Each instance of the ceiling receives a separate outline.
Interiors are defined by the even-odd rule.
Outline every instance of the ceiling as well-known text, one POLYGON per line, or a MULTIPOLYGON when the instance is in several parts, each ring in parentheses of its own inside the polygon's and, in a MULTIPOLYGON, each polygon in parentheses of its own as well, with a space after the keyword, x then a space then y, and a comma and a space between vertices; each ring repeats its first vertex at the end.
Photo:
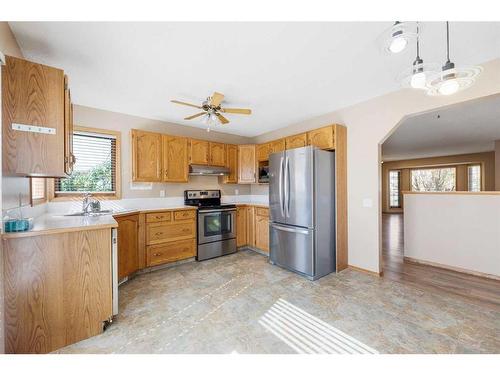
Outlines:
MULTIPOLYGON (((183 117, 196 113, 196 109, 172 104, 171 99, 200 103, 215 90, 226 94, 226 106, 252 108, 252 116, 226 115, 232 123, 219 127, 218 131, 252 137, 399 89, 395 77, 414 60, 414 51, 390 57, 381 54, 377 39, 381 32, 390 26, 392 22, 272 23, 133 23, 59 22, 9 22, 25 58, 65 69, 70 78, 73 100, 76 104, 192 126, 205 127, 200 120, 184 121, 183 117)), ((457 63, 477 64, 500 57, 500 28, 498 23, 450 23, 452 59, 457 63)), ((426 62, 444 62, 445 36, 443 23, 423 23, 421 55, 426 62)))
POLYGON ((470 101, 412 117, 406 119, 386 141, 382 147, 382 157, 384 161, 409 159, 490 151, 494 150, 494 140, 500 140, 500 94, 489 97, 470 101))

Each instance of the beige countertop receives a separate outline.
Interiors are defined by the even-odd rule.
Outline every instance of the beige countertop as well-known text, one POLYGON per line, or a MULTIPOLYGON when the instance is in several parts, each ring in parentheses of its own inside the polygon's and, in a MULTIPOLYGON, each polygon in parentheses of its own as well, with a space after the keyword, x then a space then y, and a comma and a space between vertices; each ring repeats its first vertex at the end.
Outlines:
MULTIPOLYGON (((28 237, 32 236, 87 230, 91 230, 118 227, 118 223, 113 218, 136 213, 146 213, 173 210, 195 210, 196 207, 181 205, 174 205, 170 206, 165 206, 158 208, 139 208, 118 210, 109 215, 93 216, 65 216, 62 214, 47 213, 34 219, 34 226, 30 231, 20 232, 4 233, 1 238, 6 239, 28 237)), ((238 206, 250 206, 268 208, 266 204, 243 202, 232 202, 238 206)))
POLYGON ((41 235, 61 233, 88 230, 104 229, 109 228, 113 228, 118 226, 112 215, 90 216, 69 216, 49 214, 45 214, 34 219, 34 226, 30 231, 5 233, 2 236, 3 239, 19 238, 41 235))

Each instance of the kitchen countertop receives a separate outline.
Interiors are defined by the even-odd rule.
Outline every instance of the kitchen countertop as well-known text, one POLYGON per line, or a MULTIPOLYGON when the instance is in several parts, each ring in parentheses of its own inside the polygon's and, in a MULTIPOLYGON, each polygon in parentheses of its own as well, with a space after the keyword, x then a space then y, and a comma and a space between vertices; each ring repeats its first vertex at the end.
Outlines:
POLYGON ((3 239, 7 239, 27 237, 40 235, 61 233, 78 231, 114 228, 118 226, 112 215, 90 216, 69 216, 49 214, 45 214, 34 219, 34 226, 30 231, 5 233, 1 235, 3 239))
MULTIPOLYGON (((5 233, 1 235, 3 239, 18 238, 49 234, 51 234, 87 230, 91 230, 117 227, 118 225, 114 218, 136 213, 146 213, 170 210, 193 210, 197 207, 175 204, 173 205, 162 205, 162 207, 146 208, 126 208, 114 210, 112 214, 96 216, 63 216, 66 214, 47 213, 34 219, 34 226, 30 231, 5 233)), ((228 202, 225 204, 234 204, 237 206, 252 206, 266 208, 270 207, 267 204, 247 202, 228 202)))

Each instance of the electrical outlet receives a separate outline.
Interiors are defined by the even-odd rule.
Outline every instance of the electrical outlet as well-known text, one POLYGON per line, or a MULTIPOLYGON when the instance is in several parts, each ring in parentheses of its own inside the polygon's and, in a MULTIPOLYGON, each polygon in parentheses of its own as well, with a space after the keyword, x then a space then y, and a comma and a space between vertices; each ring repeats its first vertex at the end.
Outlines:
POLYGON ((235 195, 239 195, 239 189, 235 189, 235 195))
POLYGON ((163 198, 165 197, 165 190, 160 190, 160 197, 163 198))

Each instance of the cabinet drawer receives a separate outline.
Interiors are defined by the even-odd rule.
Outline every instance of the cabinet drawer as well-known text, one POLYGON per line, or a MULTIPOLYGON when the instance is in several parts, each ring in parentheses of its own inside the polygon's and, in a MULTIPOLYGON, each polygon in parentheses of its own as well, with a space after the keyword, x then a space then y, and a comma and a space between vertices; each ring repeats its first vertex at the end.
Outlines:
POLYGON ((162 212, 160 213, 152 213, 146 214, 146 221, 147 223, 164 222, 168 222, 172 220, 172 212, 162 212))
POLYGON ((148 267, 190 258, 196 256, 196 242, 195 238, 190 240, 178 241, 174 243, 169 243, 157 245, 147 246, 146 257, 146 264, 148 267))
POLYGON ((259 216, 263 216, 267 217, 269 216, 269 212, 268 208, 262 208, 256 207, 255 210, 256 215, 259 216))
POLYGON ((190 238, 194 238, 196 233, 195 223, 194 222, 190 223, 181 223, 173 224, 165 223, 151 224, 147 225, 147 244, 154 244, 173 241, 181 240, 190 238))
POLYGON ((188 220, 192 220, 195 218, 196 214, 197 213, 193 210, 184 210, 182 211, 175 211, 174 214, 174 220, 177 221, 188 220))

